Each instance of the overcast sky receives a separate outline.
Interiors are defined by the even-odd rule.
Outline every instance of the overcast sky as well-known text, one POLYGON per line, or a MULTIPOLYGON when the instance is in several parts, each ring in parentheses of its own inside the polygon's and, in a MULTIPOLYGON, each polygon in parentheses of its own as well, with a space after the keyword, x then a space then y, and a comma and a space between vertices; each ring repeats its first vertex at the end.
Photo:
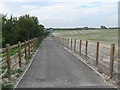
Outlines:
POLYGON ((120 0, 0 0, 0 13, 11 15, 12 14, 13 16, 17 16, 17 17, 22 15, 29 14, 32 16, 37 16, 39 20, 39 22, 48 28, 49 27, 82 27, 86 26, 91 27, 99 27, 102 25, 106 25, 104 26, 111 27, 118 26, 118 1, 120 0))

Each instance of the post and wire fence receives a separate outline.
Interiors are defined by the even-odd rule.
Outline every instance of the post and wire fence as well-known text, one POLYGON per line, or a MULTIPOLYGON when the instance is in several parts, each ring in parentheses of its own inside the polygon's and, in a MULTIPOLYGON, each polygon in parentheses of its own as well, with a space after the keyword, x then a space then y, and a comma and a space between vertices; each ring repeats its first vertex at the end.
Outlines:
POLYGON ((85 59, 88 64, 92 65, 100 72, 102 72, 109 76, 110 76, 111 79, 114 75, 118 74, 118 63, 120 60, 118 58, 118 48, 114 46, 116 45, 113 42, 110 47, 110 45, 106 46, 102 44, 100 44, 100 42, 93 43, 93 42, 81 40, 78 40, 71 38, 60 37, 52 36, 53 40, 54 39, 60 44, 70 50, 74 52, 73 53, 77 54, 85 59))

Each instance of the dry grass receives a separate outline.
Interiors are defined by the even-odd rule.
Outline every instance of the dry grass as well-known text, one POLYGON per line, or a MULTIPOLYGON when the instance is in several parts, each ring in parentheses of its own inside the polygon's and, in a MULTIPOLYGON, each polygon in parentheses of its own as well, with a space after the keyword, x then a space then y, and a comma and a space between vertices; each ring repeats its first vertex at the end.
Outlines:
POLYGON ((82 40, 88 40, 93 42, 97 42, 98 41, 105 44, 115 43, 116 45, 118 42, 118 30, 117 29, 111 30, 113 29, 104 29, 102 30, 61 30, 55 31, 52 33, 56 36, 64 37, 71 38, 75 38, 79 40, 81 39, 82 40))

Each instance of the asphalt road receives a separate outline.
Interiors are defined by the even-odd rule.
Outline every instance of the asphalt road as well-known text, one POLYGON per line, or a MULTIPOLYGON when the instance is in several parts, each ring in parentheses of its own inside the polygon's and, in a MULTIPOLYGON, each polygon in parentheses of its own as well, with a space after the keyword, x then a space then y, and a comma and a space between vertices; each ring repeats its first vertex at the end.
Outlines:
POLYGON ((34 88, 51 87, 99 87, 97 88, 105 87, 109 87, 109 85, 105 82, 104 82, 102 78, 85 64, 82 62, 69 52, 67 51, 54 41, 52 38, 48 37, 43 41, 42 46, 39 50, 32 64, 28 70, 19 84, 17 88, 34 88))

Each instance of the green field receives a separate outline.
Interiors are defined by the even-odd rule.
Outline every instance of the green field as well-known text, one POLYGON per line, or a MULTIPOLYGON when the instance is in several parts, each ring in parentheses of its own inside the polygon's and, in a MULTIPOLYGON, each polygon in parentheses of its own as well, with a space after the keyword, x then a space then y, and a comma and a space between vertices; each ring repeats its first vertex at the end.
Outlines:
POLYGON ((118 43, 118 30, 116 29, 111 29, 113 30, 109 29, 102 29, 100 30, 58 30, 53 32, 54 35, 57 36, 70 38, 74 38, 83 40, 87 40, 95 42, 100 41, 98 42, 112 43, 118 43))

